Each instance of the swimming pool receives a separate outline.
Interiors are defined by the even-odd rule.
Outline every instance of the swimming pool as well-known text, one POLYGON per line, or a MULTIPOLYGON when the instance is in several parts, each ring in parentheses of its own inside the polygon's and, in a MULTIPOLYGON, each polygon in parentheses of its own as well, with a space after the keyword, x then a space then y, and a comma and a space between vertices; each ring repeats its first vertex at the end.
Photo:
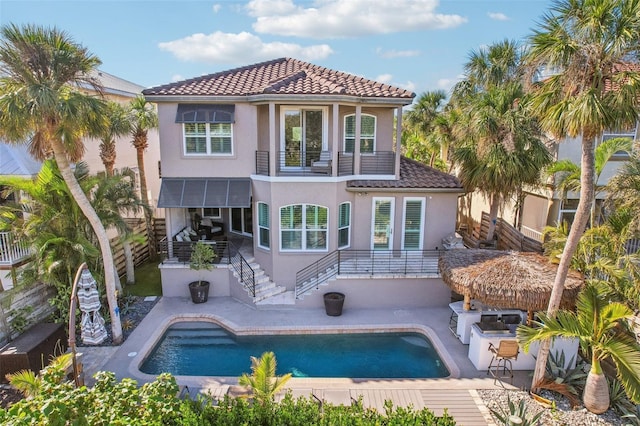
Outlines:
POLYGON ((262 335, 238 336, 215 324, 203 322, 180 322, 168 328, 161 339, 139 367, 141 372, 154 375, 164 372, 185 376, 212 376, 235 377, 251 372, 251 356, 260 357, 265 351, 274 351, 277 362, 277 375, 291 373, 295 377, 399 378, 435 378, 449 376, 449 372, 430 341, 421 333, 398 333, 394 332, 331 334, 262 335))

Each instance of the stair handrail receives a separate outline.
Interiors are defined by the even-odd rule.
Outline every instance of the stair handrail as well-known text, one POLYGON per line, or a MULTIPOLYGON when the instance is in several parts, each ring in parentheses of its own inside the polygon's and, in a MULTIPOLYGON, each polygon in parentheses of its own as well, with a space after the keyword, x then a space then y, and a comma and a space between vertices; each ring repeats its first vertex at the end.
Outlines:
POLYGON ((240 282, 249 292, 252 297, 255 297, 256 293, 255 271, 253 269, 234 244, 229 241, 229 261, 238 276, 240 282), (236 253, 233 257, 231 254, 231 248, 236 253))
POLYGON ((322 275, 323 279, 322 282, 323 282, 339 274, 340 256, 340 250, 336 250, 326 255, 322 258, 297 272, 296 276, 295 297, 297 298, 320 284, 320 276, 322 275))

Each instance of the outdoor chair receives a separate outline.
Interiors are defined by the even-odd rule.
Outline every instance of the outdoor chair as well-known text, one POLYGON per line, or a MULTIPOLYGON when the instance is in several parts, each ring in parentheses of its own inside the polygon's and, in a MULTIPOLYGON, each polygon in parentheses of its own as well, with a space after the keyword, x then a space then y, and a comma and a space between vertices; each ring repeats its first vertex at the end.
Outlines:
POLYGON ((497 379, 502 382, 502 379, 509 377, 513 384, 513 372, 512 361, 518 360, 519 348, 517 340, 500 340, 498 347, 497 347, 490 342, 488 350, 493 354, 493 356, 488 368, 487 374, 491 374, 494 378, 494 385, 497 379))
POLYGON ((315 173, 320 173, 331 174, 331 166, 332 160, 331 151, 322 151, 320 154, 319 160, 315 161, 312 161, 311 167, 311 171, 315 173))

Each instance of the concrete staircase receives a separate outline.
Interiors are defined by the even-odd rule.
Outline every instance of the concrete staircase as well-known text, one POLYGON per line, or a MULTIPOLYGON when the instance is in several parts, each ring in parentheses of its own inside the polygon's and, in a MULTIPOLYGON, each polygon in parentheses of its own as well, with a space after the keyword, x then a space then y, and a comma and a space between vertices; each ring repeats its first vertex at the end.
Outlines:
MULTIPOLYGON (((255 296, 253 296, 253 302, 257 305, 291 305, 295 303, 295 294, 291 291, 287 291, 285 287, 278 285, 270 279, 270 278, 255 260, 254 258, 244 258, 254 272, 255 282, 255 296)), ((234 269, 233 273, 241 285, 239 276, 234 269)))

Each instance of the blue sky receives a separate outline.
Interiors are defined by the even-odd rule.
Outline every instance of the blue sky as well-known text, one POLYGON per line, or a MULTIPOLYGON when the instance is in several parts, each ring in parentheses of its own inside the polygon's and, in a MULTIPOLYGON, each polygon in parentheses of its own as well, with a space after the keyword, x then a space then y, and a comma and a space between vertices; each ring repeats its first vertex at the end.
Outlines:
POLYGON ((471 51, 504 39, 525 40, 552 2, 545 0, 256 0, 81 0, 71 1, 1 0, 0 5, 0 23, 35 24, 57 27, 65 31, 102 60, 102 70, 135 83, 148 87, 286 56, 295 58, 412 90, 418 94, 428 90, 449 89, 462 74, 465 61, 471 51))

